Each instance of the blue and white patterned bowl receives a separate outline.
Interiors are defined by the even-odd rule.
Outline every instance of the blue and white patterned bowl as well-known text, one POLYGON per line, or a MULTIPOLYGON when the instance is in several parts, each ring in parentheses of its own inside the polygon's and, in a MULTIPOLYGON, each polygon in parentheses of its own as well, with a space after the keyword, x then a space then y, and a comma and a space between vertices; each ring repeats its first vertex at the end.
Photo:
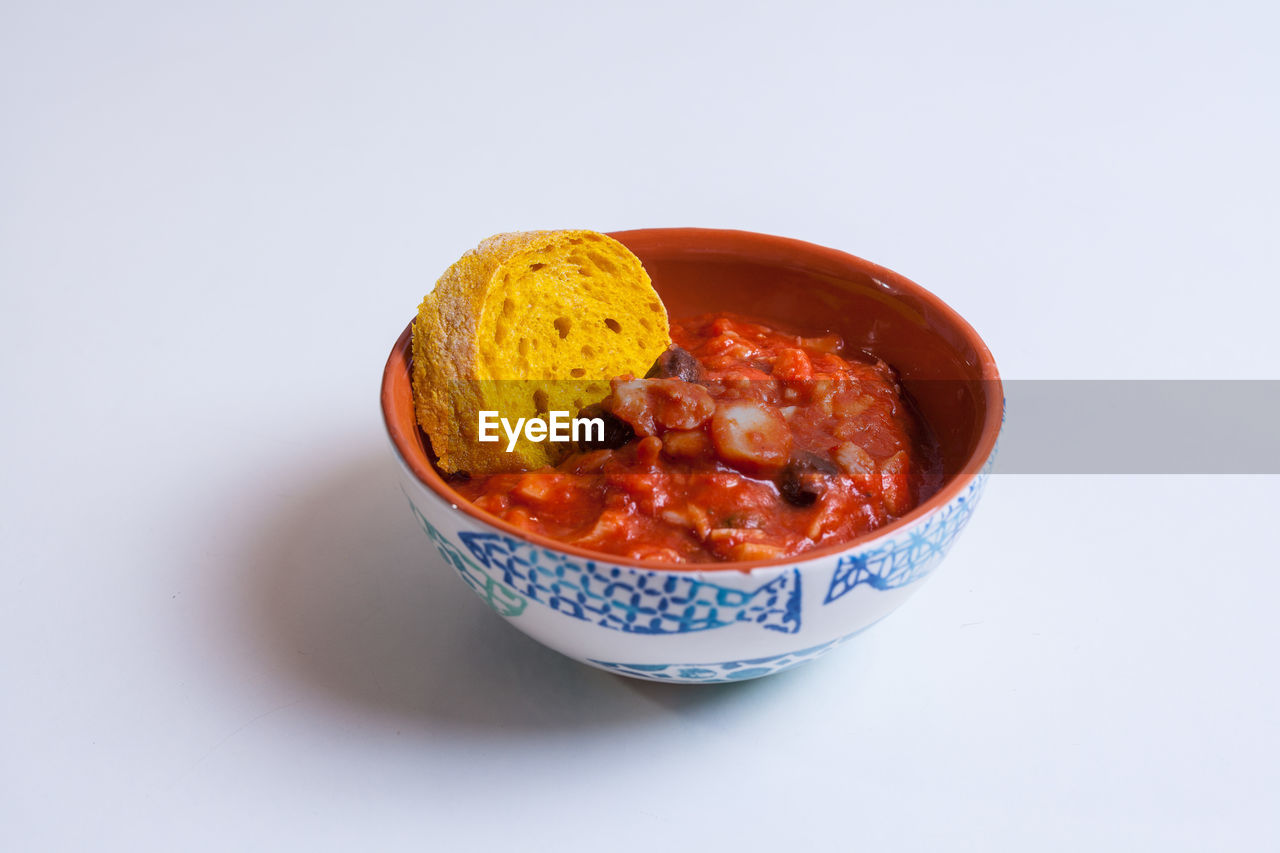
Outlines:
POLYGON ((782 671, 829 651, 894 611, 939 564, 975 510, 986 481, 1002 419, 1003 399, 994 360, 974 330, 936 297, 895 273, 844 253, 792 240, 743 232, 696 229, 653 229, 613 234, 641 258, 674 317, 755 305, 755 315, 784 325, 833 328, 851 340, 868 341, 898 372, 942 446, 946 479, 941 491, 903 518, 866 538, 781 561, 675 567, 593 553, 518 529, 460 499, 434 469, 414 417, 410 377, 410 329, 405 330, 392 352, 383 377, 382 407, 410 508, 435 552, 499 615, 538 641, 583 663, 632 677, 665 682, 706 683, 750 679, 782 671))

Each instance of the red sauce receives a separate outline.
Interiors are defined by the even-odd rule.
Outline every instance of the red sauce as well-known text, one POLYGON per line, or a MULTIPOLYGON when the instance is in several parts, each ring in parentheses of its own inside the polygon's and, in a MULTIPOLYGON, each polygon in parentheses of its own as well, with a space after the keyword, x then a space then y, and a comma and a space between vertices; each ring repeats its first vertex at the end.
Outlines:
POLYGON ((800 554, 814 547, 851 540, 907 513, 941 485, 936 451, 911 411, 892 368, 862 351, 848 350, 838 336, 801 337, 726 313, 673 324, 672 339, 684 352, 673 350, 655 366, 659 379, 616 378, 602 406, 611 424, 609 449, 579 450, 553 469, 478 477, 456 484, 457 491, 483 509, 516 526, 592 550, 639 559, 655 559, 674 563, 765 559, 800 554))

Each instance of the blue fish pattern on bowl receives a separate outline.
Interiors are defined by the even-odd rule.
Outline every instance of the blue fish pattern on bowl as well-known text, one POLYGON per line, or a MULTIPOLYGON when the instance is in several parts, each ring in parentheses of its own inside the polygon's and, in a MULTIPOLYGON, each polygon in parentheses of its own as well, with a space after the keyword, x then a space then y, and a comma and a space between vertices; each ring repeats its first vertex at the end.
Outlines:
POLYGON ((744 622, 782 633, 797 633, 801 627, 801 583, 798 569, 790 569, 749 592, 674 573, 646 571, 587 560, 580 562, 566 555, 538 548, 500 534, 463 531, 458 536, 474 560, 492 572, 500 573, 502 582, 521 594, 563 614, 620 631, 642 634, 666 634, 708 630, 744 622))
POLYGON ((923 579, 937 567, 969 520, 980 497, 987 479, 988 465, 964 492, 922 523, 893 536, 880 547, 840 557, 833 572, 823 604, 831 604, 862 585, 879 590, 895 589, 923 579))
POLYGON ((801 630, 801 581, 798 569, 789 569, 750 592, 667 572, 653 572, 588 561, 584 562, 498 534, 463 531, 457 533, 462 549, 428 521, 412 500, 408 501, 415 516, 444 559, 482 599, 501 615, 514 619, 531 599, 557 612, 615 630, 640 634, 673 634, 713 629, 739 623, 753 623, 764 629, 792 634, 801 630))
MULTIPOLYGON (((801 631, 801 568, 791 567, 750 589, 737 589, 680 573, 651 571, 576 558, 496 533, 463 530, 449 536, 434 526, 410 498, 411 510, 443 558, 492 609, 510 620, 522 615, 531 601, 563 615, 612 630, 641 635, 685 634, 747 623, 786 635, 801 631)), ((837 558, 821 604, 832 605, 860 586, 879 591, 898 589, 925 578, 939 564, 969 520, 986 483, 991 466, 990 460, 968 488, 935 514, 867 548, 837 558)), ((848 639, 852 634, 816 646, 770 657, 700 664, 638 664, 592 660, 599 666, 642 678, 682 681, 734 681, 771 673, 810 659, 848 639)))

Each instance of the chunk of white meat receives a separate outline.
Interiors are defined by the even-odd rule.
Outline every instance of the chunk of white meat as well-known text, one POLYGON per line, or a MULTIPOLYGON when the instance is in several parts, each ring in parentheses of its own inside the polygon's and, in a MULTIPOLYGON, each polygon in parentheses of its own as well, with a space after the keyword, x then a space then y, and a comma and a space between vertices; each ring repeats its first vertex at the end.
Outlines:
POLYGON ((880 467, 882 497, 886 508, 891 515, 900 516, 908 512, 912 506, 910 488, 909 455, 904 451, 899 451, 887 459, 880 467))
POLYGON ((640 380, 614 380, 612 397, 605 402, 611 413, 631 425, 638 436, 660 435, 667 429, 691 430, 701 426, 713 414, 715 403, 705 387, 675 379, 644 379, 640 380))
POLYGON ((871 494, 879 478, 879 470, 874 458, 860 446, 851 442, 846 442, 838 445, 833 454, 834 460, 853 480, 863 494, 871 494))
POLYGON ((792 444, 791 432, 783 416, 774 408, 751 401, 733 401, 717 406, 711 422, 711 437, 718 458, 726 464, 750 476, 769 476, 783 467, 789 458, 792 444))

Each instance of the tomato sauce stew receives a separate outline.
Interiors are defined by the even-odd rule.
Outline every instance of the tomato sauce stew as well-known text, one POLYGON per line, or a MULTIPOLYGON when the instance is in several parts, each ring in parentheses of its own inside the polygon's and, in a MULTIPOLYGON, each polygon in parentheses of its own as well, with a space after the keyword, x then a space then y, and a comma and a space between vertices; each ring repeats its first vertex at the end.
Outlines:
POLYGON ((633 558, 677 563, 758 560, 795 555, 819 546, 849 541, 906 514, 941 486, 941 471, 936 446, 909 404, 892 368, 868 353, 848 347, 837 335, 804 338, 732 314, 716 314, 672 324, 673 345, 644 378, 614 378, 606 400, 581 412, 605 420, 604 438, 578 447, 555 468, 454 480, 455 489, 478 507, 518 527, 591 550, 633 558))

